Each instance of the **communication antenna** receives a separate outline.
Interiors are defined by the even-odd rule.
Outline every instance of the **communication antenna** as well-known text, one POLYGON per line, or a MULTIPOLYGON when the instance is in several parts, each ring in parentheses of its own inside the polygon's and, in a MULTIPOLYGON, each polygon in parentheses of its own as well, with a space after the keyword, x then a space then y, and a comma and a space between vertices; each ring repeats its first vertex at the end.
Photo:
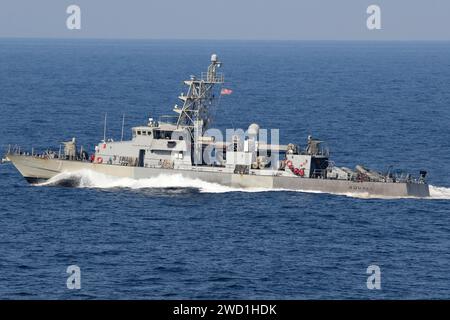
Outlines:
POLYGON ((125 114, 123 114, 122 121, 121 136, 121 141, 123 141, 124 133, 124 128, 125 114))

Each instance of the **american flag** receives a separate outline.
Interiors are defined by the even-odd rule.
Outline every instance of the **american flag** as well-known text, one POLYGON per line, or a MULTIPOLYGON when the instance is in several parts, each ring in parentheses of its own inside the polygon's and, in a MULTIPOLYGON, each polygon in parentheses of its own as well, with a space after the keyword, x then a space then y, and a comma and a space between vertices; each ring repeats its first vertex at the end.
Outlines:
POLYGON ((223 88, 222 88, 220 93, 222 94, 220 95, 228 95, 232 94, 233 91, 231 89, 223 88))

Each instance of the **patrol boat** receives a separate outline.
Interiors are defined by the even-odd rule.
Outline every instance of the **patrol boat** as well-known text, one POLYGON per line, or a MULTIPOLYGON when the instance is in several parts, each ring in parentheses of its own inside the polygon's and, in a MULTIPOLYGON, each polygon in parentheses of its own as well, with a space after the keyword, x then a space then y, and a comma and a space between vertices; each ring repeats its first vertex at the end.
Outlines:
POLYGON ((49 150, 40 154, 25 152, 18 146, 10 147, 5 157, 6 161, 11 161, 28 182, 35 183, 44 181, 64 172, 75 173, 85 169, 111 176, 139 179, 156 177, 163 175, 175 175, 238 188, 264 188, 388 197, 430 197, 429 186, 426 181, 426 171, 420 171, 416 178, 411 175, 390 170, 383 173, 358 165, 353 169, 337 166, 329 158, 329 151, 322 147, 322 141, 309 136, 304 147, 291 143, 284 145, 269 143, 263 139, 262 129, 256 124, 251 124, 245 134, 233 134, 229 140, 216 139, 218 135, 207 134, 210 130, 212 110, 223 93, 230 93, 221 89, 224 82, 224 74, 217 72, 221 65, 216 54, 212 54, 209 68, 199 77, 192 76, 183 83, 187 86, 187 91, 179 96, 181 106, 174 105, 175 116, 163 116, 156 120, 151 117, 146 125, 132 127, 132 139, 128 141, 114 141, 105 137, 96 147, 91 155, 82 147, 78 149, 75 138, 67 142, 56 151, 49 150))

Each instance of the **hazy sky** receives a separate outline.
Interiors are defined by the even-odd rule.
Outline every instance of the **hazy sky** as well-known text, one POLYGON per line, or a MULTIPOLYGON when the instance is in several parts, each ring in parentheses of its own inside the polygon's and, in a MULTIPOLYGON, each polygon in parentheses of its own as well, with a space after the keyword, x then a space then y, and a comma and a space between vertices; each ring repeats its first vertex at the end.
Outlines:
POLYGON ((450 0, 248 0, 74 0, 0 0, 0 37, 128 38, 179 39, 226 39, 331 40, 450 40, 450 0), (366 26, 367 15, 366 10, 370 4, 378 4, 381 8, 382 30, 368 30, 366 26), (66 26, 67 13, 66 9, 71 3, 81 7, 81 30, 68 30, 66 26))

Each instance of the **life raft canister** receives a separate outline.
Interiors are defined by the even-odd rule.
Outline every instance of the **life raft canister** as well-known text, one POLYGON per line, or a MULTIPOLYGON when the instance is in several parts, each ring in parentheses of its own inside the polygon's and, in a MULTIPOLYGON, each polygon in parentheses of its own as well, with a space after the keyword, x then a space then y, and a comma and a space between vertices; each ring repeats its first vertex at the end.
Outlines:
POLYGON ((97 159, 97 163, 101 164, 103 161, 102 157, 98 157, 97 159))

